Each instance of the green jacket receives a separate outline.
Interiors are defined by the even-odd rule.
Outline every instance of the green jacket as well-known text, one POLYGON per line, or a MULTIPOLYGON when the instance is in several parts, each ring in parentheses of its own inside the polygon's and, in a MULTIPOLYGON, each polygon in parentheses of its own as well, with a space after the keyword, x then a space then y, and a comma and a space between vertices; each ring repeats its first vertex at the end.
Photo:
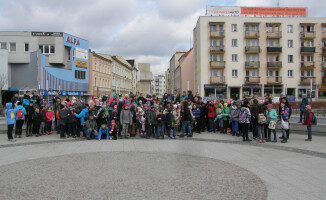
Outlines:
MULTIPOLYGON (((229 107, 224 107, 222 113, 223 114, 229 114, 229 110, 230 112, 229 107)), ((227 119, 226 115, 225 117, 224 115, 223 120, 226 121, 227 119)))
POLYGON ((270 111, 266 113, 266 124, 269 124, 270 121, 275 121, 277 118, 277 114, 275 110, 273 109, 270 110, 270 111), (271 118, 269 118, 270 115, 271 118))

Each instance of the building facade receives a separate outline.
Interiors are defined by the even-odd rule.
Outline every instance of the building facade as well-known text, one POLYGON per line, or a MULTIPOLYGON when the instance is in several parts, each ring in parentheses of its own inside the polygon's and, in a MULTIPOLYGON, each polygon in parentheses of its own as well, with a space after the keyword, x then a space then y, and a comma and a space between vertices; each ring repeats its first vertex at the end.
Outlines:
POLYGON ((132 67, 129 62, 126 61, 123 57, 119 56, 112 56, 112 69, 111 74, 112 80, 111 87, 114 92, 121 95, 130 94, 132 91, 132 75, 133 71, 132 67))
POLYGON ((311 82, 312 84, 312 97, 316 100, 326 98, 325 93, 326 57, 325 53, 326 41, 326 18, 314 18, 302 17, 298 18, 282 17, 224 17, 200 16, 194 30, 194 77, 195 87, 202 96, 221 96, 224 98, 229 98, 240 99, 246 96, 262 96, 268 94, 273 97, 279 97, 282 92, 297 99, 300 98, 305 94, 310 95, 311 82))
POLYGON ((137 78, 138 78, 137 76, 138 68, 137 68, 135 60, 131 59, 126 61, 131 65, 133 70, 132 71, 132 92, 133 94, 137 94, 137 78))
POLYGON ((195 90, 194 83, 194 73, 193 66, 194 68, 193 55, 193 49, 191 48, 188 52, 181 56, 179 60, 180 65, 180 92, 192 90, 190 91, 193 91, 195 90))
POLYGON ((138 67, 140 74, 140 78, 138 82, 138 92, 144 94, 144 95, 150 93, 151 91, 151 83, 153 79, 153 76, 151 71, 150 70, 150 64, 148 63, 138 63, 138 67))
POLYGON ((104 57, 94 52, 90 52, 89 55, 89 91, 91 94, 101 98, 103 96, 110 96, 112 95, 111 82, 111 74, 112 62, 112 58, 109 56, 104 57))
POLYGON ((82 96, 86 96, 89 88, 88 71, 89 64, 88 61, 88 51, 89 45, 87 40, 62 32, 0 32, 0 48, 8 52, 7 64, 1 65, 7 67, 7 69, 2 69, 7 79, 7 92, 5 96, 10 97, 12 91, 19 91, 20 96, 24 94, 26 90, 36 90, 47 96, 52 95, 58 92, 62 95, 82 96))
POLYGON ((175 71, 179 65, 179 61, 180 57, 186 52, 177 52, 171 57, 169 65, 169 71, 168 69, 169 75, 168 74, 169 78, 170 78, 168 84, 168 91, 166 92, 172 92, 176 89, 175 82, 174 77, 175 79, 175 71))
POLYGON ((151 92, 156 94, 158 98, 163 98, 163 96, 165 92, 166 84, 166 80, 164 75, 155 75, 151 83, 152 90, 153 91, 151 92))

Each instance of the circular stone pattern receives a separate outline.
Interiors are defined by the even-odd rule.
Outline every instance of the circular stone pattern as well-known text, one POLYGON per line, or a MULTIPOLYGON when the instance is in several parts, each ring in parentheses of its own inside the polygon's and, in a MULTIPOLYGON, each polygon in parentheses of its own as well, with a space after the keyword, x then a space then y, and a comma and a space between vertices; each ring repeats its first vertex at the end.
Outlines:
POLYGON ((234 200, 239 199, 267 199, 267 190, 261 179, 251 172, 232 164, 213 159, 179 154, 159 153, 127 152, 102 152, 94 153, 76 154, 38 159, 20 162, 0 167, 0 199, 105 199, 188 199, 230 199, 234 200))

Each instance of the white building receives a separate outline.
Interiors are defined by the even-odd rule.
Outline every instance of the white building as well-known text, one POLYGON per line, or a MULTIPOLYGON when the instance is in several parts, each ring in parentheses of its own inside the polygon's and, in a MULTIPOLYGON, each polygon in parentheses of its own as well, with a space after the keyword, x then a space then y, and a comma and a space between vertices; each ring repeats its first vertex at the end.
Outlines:
POLYGON ((155 75, 151 83, 151 89, 152 93, 155 93, 158 97, 159 98, 163 98, 164 93, 166 92, 165 90, 166 86, 165 77, 164 75, 155 75))

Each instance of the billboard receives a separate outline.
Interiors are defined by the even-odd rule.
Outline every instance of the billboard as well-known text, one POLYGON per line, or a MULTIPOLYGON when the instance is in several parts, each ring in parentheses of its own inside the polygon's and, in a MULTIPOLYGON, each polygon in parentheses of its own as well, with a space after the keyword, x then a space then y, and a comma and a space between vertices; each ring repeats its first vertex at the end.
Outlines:
POLYGON ((85 49, 83 49, 76 47, 76 58, 81 59, 89 60, 88 59, 88 51, 85 49))
POLYGON ((307 8, 289 8, 283 7, 285 8, 277 7, 244 7, 232 6, 228 7, 216 6, 207 6, 206 16, 233 16, 254 17, 306 17, 307 15, 307 8))
POLYGON ((83 68, 87 68, 87 62, 86 61, 76 60, 75 59, 75 63, 76 67, 83 68))

